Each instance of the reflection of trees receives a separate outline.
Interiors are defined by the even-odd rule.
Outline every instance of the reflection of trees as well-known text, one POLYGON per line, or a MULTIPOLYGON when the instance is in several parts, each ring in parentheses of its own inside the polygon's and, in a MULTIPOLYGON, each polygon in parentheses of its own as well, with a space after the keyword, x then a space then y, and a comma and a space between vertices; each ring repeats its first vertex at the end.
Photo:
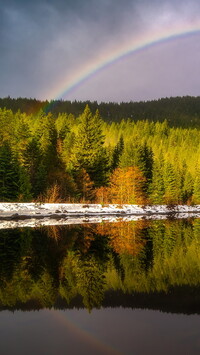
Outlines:
POLYGON ((144 231, 147 225, 147 221, 134 221, 130 222, 120 221, 117 223, 107 223, 97 226, 97 232, 102 235, 106 235, 109 236, 110 244, 113 249, 117 254, 121 254, 136 255, 141 251, 144 246, 146 242, 144 235, 144 231))
POLYGON ((19 264, 21 260, 21 259, 24 255, 25 249, 29 242, 29 235, 22 230, 15 230, 10 233, 10 231, 6 230, 5 231, 1 231, 0 238, 0 266, 1 264, 0 271, 0 279, 4 278, 4 279, 8 281, 12 279, 14 272, 16 268, 19 264))
POLYGON ((12 306, 18 301, 25 302, 32 298, 37 299, 44 306, 49 307, 54 304, 59 293, 66 299, 71 299, 78 293, 82 295, 85 306, 89 309, 100 306, 103 295, 103 287, 104 283, 103 268, 104 255, 107 251, 102 238, 98 237, 95 240, 95 231, 87 226, 83 228, 71 226, 67 228, 52 228, 48 229, 44 228, 34 230, 26 229, 20 235, 20 231, 6 231, 1 233, 0 248, 0 257, 2 262, 2 266, 0 276, 0 285, 2 285, 2 289, 0 289, 0 297, 2 304, 12 306), (79 250, 78 254, 71 250, 79 250))
POLYGON ((188 221, 176 220, 144 221, 109 223, 50 228, 13 230, 1 231, 0 242, 0 305, 14 306, 19 302, 26 302, 33 299, 38 301, 41 307, 52 307, 57 301, 58 297, 62 297, 69 303, 80 295, 86 308, 90 310, 94 307, 100 307, 103 300, 105 291, 113 289, 128 293, 139 292, 156 292, 167 291, 175 287, 181 287, 185 285, 200 286, 200 224, 199 220, 188 221))
POLYGON ((61 294, 70 302, 69 294, 74 295, 76 293, 80 294, 83 298, 83 302, 86 308, 90 310, 94 307, 100 307, 101 303, 103 299, 104 291, 104 279, 103 268, 95 259, 93 255, 88 256, 85 258, 81 258, 80 254, 69 254, 66 258, 64 265, 64 272, 63 279, 61 282, 61 294))

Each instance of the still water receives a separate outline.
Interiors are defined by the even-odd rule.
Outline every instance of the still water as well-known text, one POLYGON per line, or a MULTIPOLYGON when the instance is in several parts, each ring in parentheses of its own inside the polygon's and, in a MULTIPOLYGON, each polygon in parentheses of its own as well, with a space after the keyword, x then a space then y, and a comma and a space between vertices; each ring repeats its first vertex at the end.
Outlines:
POLYGON ((68 354, 171 354, 200 354, 200 219, 184 220, 170 220, 140 221, 62 226, 44 227, 35 229, 27 228, 0 231, 0 355, 27 354, 47 355, 68 354))

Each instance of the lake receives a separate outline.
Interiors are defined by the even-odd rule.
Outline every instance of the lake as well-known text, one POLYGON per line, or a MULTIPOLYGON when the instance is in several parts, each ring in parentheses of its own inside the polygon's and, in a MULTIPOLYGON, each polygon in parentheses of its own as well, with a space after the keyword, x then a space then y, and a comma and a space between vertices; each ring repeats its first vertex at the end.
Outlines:
POLYGON ((1 355, 86 354, 188 354, 200 354, 200 219, 172 219, 109 222, 94 224, 87 224, 30 228, 6 229, 0 231, 0 325, 1 355))

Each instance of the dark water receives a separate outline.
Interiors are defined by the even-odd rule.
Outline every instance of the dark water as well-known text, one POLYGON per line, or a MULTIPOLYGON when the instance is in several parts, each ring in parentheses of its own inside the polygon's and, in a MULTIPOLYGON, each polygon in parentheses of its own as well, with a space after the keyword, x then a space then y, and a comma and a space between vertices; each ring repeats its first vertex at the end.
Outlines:
POLYGON ((26 228, 13 230, 1 230, 0 235, 0 355, 25 354, 71 354, 200 354, 200 219, 183 220, 140 221, 68 226, 61 226, 33 229, 26 228))

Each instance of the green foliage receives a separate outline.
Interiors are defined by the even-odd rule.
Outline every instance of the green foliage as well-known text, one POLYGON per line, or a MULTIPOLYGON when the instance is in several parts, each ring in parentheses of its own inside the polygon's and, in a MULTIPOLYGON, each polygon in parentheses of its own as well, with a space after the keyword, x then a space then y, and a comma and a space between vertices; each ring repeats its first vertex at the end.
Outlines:
POLYGON ((119 165, 120 159, 121 156, 124 149, 124 141, 123 136, 121 136, 118 142, 113 150, 111 164, 111 171, 115 170, 119 165))
POLYGON ((89 106, 86 106, 84 111, 80 118, 80 123, 78 127, 78 131, 75 140, 72 153, 72 163, 76 169, 84 169, 89 174, 91 181, 93 181, 96 187, 100 186, 106 182, 106 171, 108 170, 106 152, 104 146, 104 137, 102 133, 102 123, 98 112, 98 110, 94 116, 90 110, 89 106))
POLYGON ((125 102, 117 103, 111 102, 107 103, 103 102, 100 103, 87 101, 83 102, 77 101, 52 100, 51 102, 45 101, 40 101, 35 99, 19 98, 15 99, 9 97, 0 99, 0 107, 10 109, 15 113, 19 110, 29 115, 39 111, 46 106, 45 113, 51 112, 55 115, 64 114, 71 114, 77 117, 82 113, 87 104, 90 106, 93 113, 98 109, 102 118, 107 122, 119 122, 123 119, 129 119, 135 122, 142 120, 150 120, 156 122, 162 122, 167 121, 171 127, 200 127, 200 97, 184 96, 186 97, 175 97, 165 98, 144 102, 125 102))
POLYGON ((18 163, 16 159, 14 159, 11 149, 8 143, 4 143, 0 148, 0 200, 3 201, 9 201, 16 200, 18 195, 19 187, 19 182, 18 163))
POLYGON ((168 162, 167 162, 164 167, 164 184, 165 192, 164 199, 166 204, 178 204, 180 200, 180 189, 179 180, 175 170, 174 169, 172 165, 168 162))
POLYGON ((164 196, 165 190, 164 184, 163 167, 164 161, 163 156, 164 155, 160 154, 159 159, 156 159, 153 164, 152 175, 152 182, 150 186, 149 187, 150 199, 153 204, 161 204, 165 201, 163 200, 164 196))
MULTIPOLYGON (((106 123, 102 121, 99 112, 94 110, 99 104, 91 105, 91 108, 83 103, 76 103, 78 109, 74 111, 74 104, 64 103, 59 104, 66 105, 67 109, 72 108, 72 112, 62 113, 54 116, 51 112, 45 114, 40 104, 33 100, 32 104, 41 109, 35 113, 30 109, 28 114, 16 110, 16 100, 5 99, 6 103, 12 103, 14 112, 4 108, 0 110, 0 136, 1 140, 0 165, 0 182, 1 186, 0 199, 12 201, 16 200, 27 201, 45 196, 52 186, 58 186, 60 191, 60 198, 64 201, 78 201, 82 200, 95 201, 95 192, 100 189, 106 197, 105 200, 109 203, 109 197, 106 190, 115 170, 119 168, 126 172, 127 168, 140 169, 144 178, 142 192, 146 197, 146 202, 171 204, 182 203, 200 203, 199 179, 200 133, 200 128, 190 128, 190 120, 187 128, 170 127, 167 120, 155 121, 141 120, 123 119, 119 122, 106 123), (78 117, 73 116, 78 111, 78 117)), ((188 113, 192 109, 191 102, 198 108, 197 102, 191 98, 184 98, 150 103, 142 103, 135 106, 122 104, 99 105, 103 113, 109 107, 114 115, 117 109, 129 112, 133 106, 137 108, 141 114, 140 118, 144 119, 143 110, 144 106, 152 110, 150 118, 156 120, 157 114, 155 108, 162 104, 169 109, 169 102, 173 103, 174 112, 182 112, 176 108, 183 103, 183 108, 188 103, 188 113)), ((22 100, 17 100, 23 108, 31 102, 22 100)), ((170 113, 171 124, 173 118, 170 113)))
POLYGON ((32 187, 31 185, 30 178, 26 170, 22 165, 19 170, 19 195, 18 197, 20 201, 24 202, 29 201, 31 201, 33 197, 31 191, 32 187))
POLYGON ((194 182, 193 200, 194 203, 196 204, 200 204, 200 169, 197 169, 196 176, 194 182))

